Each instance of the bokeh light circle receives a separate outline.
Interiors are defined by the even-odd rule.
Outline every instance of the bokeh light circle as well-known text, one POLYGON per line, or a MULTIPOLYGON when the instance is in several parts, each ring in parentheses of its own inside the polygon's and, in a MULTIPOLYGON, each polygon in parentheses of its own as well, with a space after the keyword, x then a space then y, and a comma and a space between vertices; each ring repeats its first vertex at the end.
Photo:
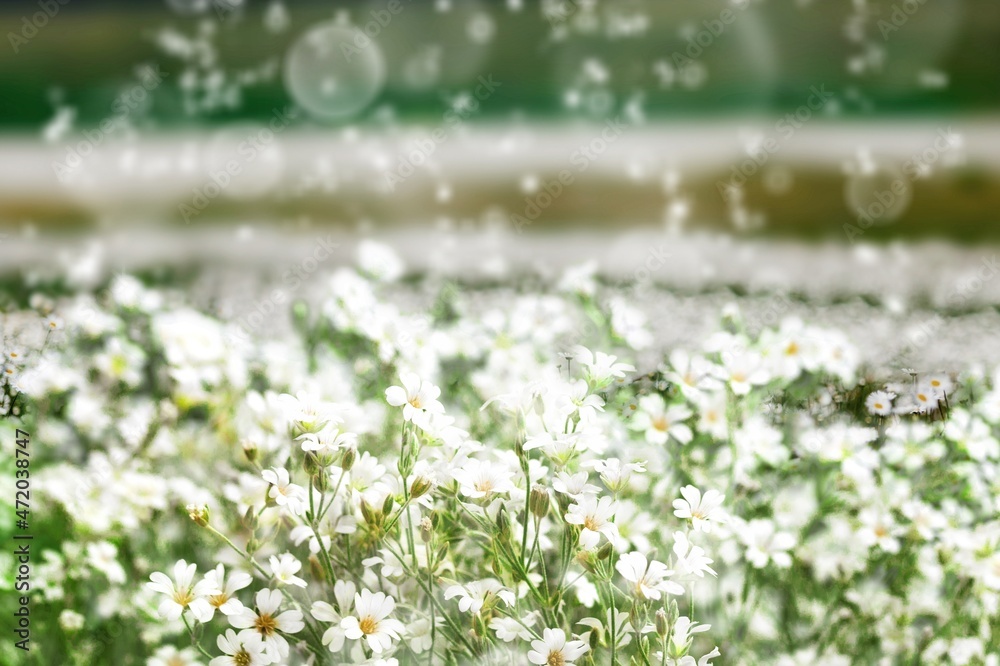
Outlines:
POLYGON ((845 190, 846 205, 853 216, 872 225, 878 225, 892 222, 899 218, 909 207, 912 196, 912 189, 910 181, 899 169, 887 164, 875 162, 849 175, 845 190))
POLYGON ((367 107, 377 96, 385 84, 386 74, 385 60, 377 42, 360 30, 331 23, 316 25, 307 32, 290 48, 285 61, 284 78, 286 88, 291 97, 311 115, 319 119, 333 120, 351 117, 367 107))

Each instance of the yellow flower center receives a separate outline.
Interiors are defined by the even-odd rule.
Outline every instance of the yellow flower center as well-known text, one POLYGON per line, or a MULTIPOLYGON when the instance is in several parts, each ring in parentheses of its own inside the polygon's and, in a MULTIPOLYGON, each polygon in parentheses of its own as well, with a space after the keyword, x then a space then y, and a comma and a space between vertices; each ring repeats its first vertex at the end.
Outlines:
POLYGON ((378 629, 378 623, 372 616, 366 616, 360 620, 359 627, 364 634, 369 635, 375 633, 378 629))
POLYGON ((565 662, 565 659, 561 652, 562 651, 553 651, 549 653, 549 654, 546 662, 547 666, 564 666, 565 662))
POLYGON ((234 655, 232 659, 235 666, 250 666, 252 662, 252 659, 250 655, 246 650, 241 648, 239 652, 234 655))
POLYGON ((784 353, 788 356, 792 356, 797 354, 799 350, 799 347, 796 342, 792 341, 787 346, 784 353))
POLYGON ((278 622, 270 615, 259 615, 255 621, 254 628, 265 638, 275 634, 278 628, 278 622))
POLYGON ((600 526, 595 518, 591 516, 587 516, 584 521, 584 527, 590 530, 594 531, 598 531, 600 526))
POLYGON ((228 601, 229 597, 225 594, 211 595, 208 600, 211 605, 216 608, 220 607, 228 601))
POLYGON ((659 431, 664 432, 668 429, 669 425, 669 421, 663 416, 653 418, 651 424, 653 428, 659 431))
POLYGON ((409 404, 416 409, 420 409, 422 408, 422 404, 419 398, 420 397, 413 397, 413 398, 409 400, 409 404))
POLYGON ((179 589, 174 592, 172 599, 179 605, 185 608, 194 598, 189 589, 179 589))

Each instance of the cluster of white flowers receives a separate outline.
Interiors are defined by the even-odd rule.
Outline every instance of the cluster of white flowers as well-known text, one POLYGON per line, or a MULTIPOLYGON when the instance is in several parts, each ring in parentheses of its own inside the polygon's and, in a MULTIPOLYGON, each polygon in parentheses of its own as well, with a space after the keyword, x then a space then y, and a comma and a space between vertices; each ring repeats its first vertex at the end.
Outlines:
POLYGON ((66 326, 21 374, 18 384, 31 401, 27 416, 50 463, 38 472, 38 487, 67 529, 46 553, 38 574, 45 601, 61 611, 135 626, 132 649, 156 665, 495 663, 708 665, 722 653, 749 664, 997 663, 996 615, 1000 609, 1000 374, 918 374, 874 388, 840 333, 789 320, 758 334, 748 333, 732 310, 700 350, 672 351, 659 367, 636 368, 625 360, 652 335, 619 296, 575 278, 571 291, 514 296, 504 310, 470 312, 475 293, 441 285, 442 301, 428 312, 406 312, 382 296, 401 270, 388 271, 337 270, 319 307, 295 304, 294 338, 245 342, 222 320, 193 310, 176 294, 120 276, 102 296, 78 295, 59 305, 66 326))

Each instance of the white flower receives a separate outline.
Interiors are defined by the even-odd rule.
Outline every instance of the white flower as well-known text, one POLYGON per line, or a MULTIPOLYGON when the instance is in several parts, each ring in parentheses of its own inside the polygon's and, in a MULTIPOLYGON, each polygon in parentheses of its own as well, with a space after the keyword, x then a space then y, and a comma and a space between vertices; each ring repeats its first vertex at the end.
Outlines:
POLYGON ((261 666, 273 663, 271 656, 265 650, 265 646, 259 634, 250 630, 242 631, 238 634, 231 629, 227 629, 225 635, 218 636, 217 643, 219 649, 226 655, 217 657, 212 659, 209 666, 261 666))
POLYGON ((565 518, 568 523, 582 526, 580 537, 580 544, 582 548, 589 550, 597 547, 600 540, 600 535, 604 534, 612 543, 618 542, 618 531, 616 525, 611 521, 617 508, 617 503, 611 497, 605 496, 599 499, 593 495, 585 495, 569 506, 565 518))
POLYGON ((919 413, 923 414, 932 412, 937 408, 940 401, 944 397, 944 393, 936 390, 925 382, 922 382, 907 395, 901 398, 900 402, 895 409, 902 413, 919 413))
POLYGON ((494 630, 498 638, 503 641, 508 643, 517 640, 529 641, 533 635, 528 627, 533 626, 536 619, 535 613, 531 613, 520 620, 512 617, 494 616, 490 623, 489 627, 494 630))
POLYGON ((900 544, 897 537, 903 533, 902 529, 896 525, 892 515, 886 510, 875 507, 866 507, 859 512, 858 519, 861 525, 857 535, 860 543, 867 547, 876 546, 888 553, 897 553, 900 549, 900 544))
POLYGON ((787 532, 777 532, 773 522, 766 519, 754 519, 737 531, 746 546, 746 559, 756 568, 765 568, 768 563, 773 561, 778 568, 787 568, 791 566, 792 559, 788 552, 796 543, 795 537, 787 532))
POLYGON ((618 492, 627 488, 632 474, 646 472, 645 462, 623 463, 617 458, 610 458, 605 460, 598 460, 593 463, 593 467, 600 475, 603 482, 607 488, 613 492, 618 492))
POLYGON ((329 425, 318 432, 309 432, 301 435, 297 438, 302 441, 301 447, 303 451, 311 451, 320 454, 332 454, 345 447, 356 447, 357 441, 357 435, 353 433, 340 431, 338 427, 329 425))
POLYGON ((345 637, 352 640, 365 639, 369 647, 374 653, 379 654, 390 649, 394 640, 398 640, 405 629, 404 625, 398 620, 389 617, 395 609, 394 599, 381 592, 374 593, 366 589, 355 595, 355 607, 353 613, 343 618, 341 624, 345 637))
POLYGON ((87 549, 87 561, 89 565, 105 574, 109 582, 120 584, 126 582, 126 573, 117 560, 117 548, 108 541, 89 543, 87 549))
POLYGON ((628 372, 635 372, 635 367, 630 364, 616 362, 618 357, 598 351, 593 352, 585 347, 578 345, 572 348, 573 359, 585 366, 589 383, 595 387, 604 387, 614 379, 623 379, 628 372))
POLYGON ((685 350, 675 349, 670 354, 669 359, 672 370, 665 373, 666 379, 678 386, 685 397, 693 399, 705 391, 713 391, 721 386, 720 377, 722 373, 719 367, 701 356, 690 356, 685 350))
POLYGON ((387 282, 394 282, 403 274, 404 268, 403 262, 392 248, 382 243, 370 240, 363 240, 357 245, 357 257, 359 268, 373 278, 380 281, 387 282))
POLYGON ((65 609, 60 612, 58 619, 60 628, 67 632, 73 632, 81 630, 85 623, 85 616, 70 609, 65 609))
POLYGON ((267 495, 279 506, 285 507, 295 515, 300 515, 305 512, 307 499, 306 490, 301 486, 291 483, 288 471, 284 468, 275 467, 262 471, 261 475, 270 485, 267 495))
POLYGON ((926 386, 939 398, 943 398, 948 394, 952 392, 954 388, 954 383, 947 374, 940 373, 928 376, 925 382, 926 386))
POLYGON ((631 427, 636 430, 643 431, 648 442, 653 444, 662 445, 671 437, 682 444, 686 444, 692 440, 693 434, 689 426, 681 422, 693 414, 686 406, 677 404, 667 407, 662 397, 658 394, 651 394, 642 397, 639 401, 640 410, 632 419, 631 427))
POLYGON ((699 489, 692 485, 688 485, 681 489, 682 499, 673 500, 674 515, 680 518, 691 520, 693 529, 708 533, 711 532, 711 521, 724 522, 727 514, 721 508, 725 496, 713 489, 707 490, 703 496, 699 489))
POLYGON ((866 399, 866 407, 870 414, 881 416, 885 416, 892 413, 892 401, 897 396, 893 393, 885 391, 873 391, 866 399))
POLYGON ((670 651, 674 657, 679 657, 685 654, 690 648, 693 641, 693 634, 704 632, 710 630, 710 625, 696 623, 686 616, 679 616, 674 622, 671 630, 669 646, 670 651))
POLYGON ((343 647, 346 636, 345 632, 341 625, 343 618, 352 611, 356 592, 354 582, 339 580, 334 584, 334 596, 337 603, 337 609, 325 601, 314 601, 311 610, 312 616, 319 621, 332 623, 332 626, 322 635, 322 643, 328 646, 331 652, 339 652, 343 647))
POLYGON ((555 666, 573 666, 575 661, 588 651, 588 647, 583 641, 577 640, 567 641, 565 633, 562 629, 550 629, 546 628, 543 632, 542 640, 533 640, 531 644, 532 650, 527 653, 528 660, 533 664, 555 666))
POLYGON ((438 400, 440 389, 430 382, 422 381, 416 373, 401 373, 400 378, 403 387, 393 386, 386 389, 385 394, 386 400, 389 405, 403 408, 403 416, 406 421, 411 421, 421 427, 429 422, 429 415, 435 413, 444 413, 444 407, 438 400))
POLYGON ((683 595, 685 591, 682 585, 665 579, 674 572, 669 570, 665 564, 654 560, 647 562, 646 556, 638 552, 623 554, 616 564, 616 569, 625 579, 633 584, 633 588, 637 597, 648 600, 659 600, 664 592, 677 595, 683 595))
POLYGON ((558 472, 555 477, 552 483, 553 489, 558 492, 566 495, 573 499, 577 499, 584 494, 595 494, 601 491, 599 487, 588 483, 588 474, 584 471, 573 474, 565 472, 558 472))
POLYGON ((430 619, 424 618, 417 618, 411 622, 406 628, 406 645, 416 654, 421 654, 430 649, 433 643, 432 638, 432 623, 430 619))
POLYGON ((216 594, 221 591, 213 587, 211 582, 203 580, 193 584, 197 569, 196 563, 189 564, 183 559, 176 562, 172 580, 161 572, 153 572, 150 576, 151 582, 146 584, 149 589, 167 596, 158 606, 158 614, 165 619, 176 620, 180 618, 185 608, 190 609, 194 618, 201 622, 207 622, 215 613, 206 598, 209 595, 216 594))
POLYGON ((513 607, 517 601, 513 592, 505 587, 497 580, 490 578, 471 582, 465 585, 457 584, 451 586, 445 591, 444 598, 448 600, 459 596, 458 606, 460 611, 475 614, 479 613, 483 606, 494 599, 502 600, 509 607, 513 607))
POLYGON ((735 354, 723 353, 722 357, 725 377, 733 393, 739 396, 747 395, 753 386, 766 384, 769 380, 768 373, 763 369, 760 358, 756 353, 746 352, 745 353, 735 354))
POLYGON ((703 577, 705 573, 716 575, 715 571, 709 566, 714 561, 706 556, 704 549, 691 543, 684 532, 676 531, 674 535, 674 544, 672 549, 676 559, 674 565, 675 572, 682 577, 687 578, 692 576, 703 577))
POLYGON ((278 403, 286 419, 295 433, 317 432, 331 424, 338 425, 342 420, 334 413, 333 406, 315 395, 304 391, 301 391, 294 396, 287 394, 281 394, 278 398, 278 403))
POLYGON ((173 646, 168 645, 160 647, 156 650, 152 657, 147 660, 146 666, 203 666, 195 649, 190 647, 179 650, 173 646))
POLYGON ((459 469, 454 471, 452 475, 459 484, 462 494, 471 498, 480 498, 489 497, 495 494, 507 493, 514 489, 513 474, 504 464, 470 459, 459 469))
POLYGON ((272 555, 269 559, 269 565, 271 573, 279 584, 284 585, 293 585, 306 588, 307 584, 303 579, 294 575, 301 570, 302 566, 301 562, 290 553, 285 552, 278 557, 272 555))
POLYGON ((279 632, 292 634, 301 631, 304 627, 302 612, 295 610, 289 610, 279 613, 282 597, 281 591, 262 588, 255 596, 256 612, 246 607, 241 613, 228 617, 232 626, 242 629, 250 629, 258 634, 266 647, 268 655, 275 658, 287 659, 289 650, 288 642, 279 632))
POLYGON ((244 608, 243 604, 234 596, 236 592, 249 586, 252 582, 252 578, 248 573, 236 571, 231 573, 227 581, 223 564, 218 564, 216 568, 206 573, 205 578, 217 592, 208 597, 208 601, 214 612, 215 608, 227 616, 242 612, 244 608))

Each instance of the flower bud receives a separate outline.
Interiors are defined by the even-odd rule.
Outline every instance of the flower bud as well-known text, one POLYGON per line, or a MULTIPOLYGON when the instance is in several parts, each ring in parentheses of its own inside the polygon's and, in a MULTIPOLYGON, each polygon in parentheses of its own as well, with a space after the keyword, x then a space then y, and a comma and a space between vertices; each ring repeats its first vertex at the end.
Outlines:
POLYGON ((432 482, 424 476, 417 476, 410 486, 409 492, 412 499, 416 499, 426 494, 432 488, 432 482))
POLYGON ((425 544, 430 543, 433 537, 433 525, 431 519, 425 516, 420 522, 420 535, 421 539, 425 544))
POLYGON ((310 452, 306 452, 303 461, 303 468, 306 473, 311 476, 316 474, 320 469, 319 461, 314 453, 310 452))
POLYGON ((357 457, 357 450, 353 447, 349 447, 344 449, 340 464, 340 466, 345 472, 351 470, 357 457))
POLYGON ((588 632, 588 641, 590 649, 592 652, 598 649, 601 645, 601 631, 595 628, 588 632))
POLYGON ((322 565, 316 555, 310 555, 309 560, 310 574, 317 580, 321 582, 326 580, 325 572, 322 565))
POLYGON ((669 623, 666 612, 662 609, 658 609, 655 614, 654 621, 656 632, 661 638, 665 638, 669 632, 669 623))
POLYGON ((509 519, 506 513, 506 510, 502 505, 497 514, 496 522, 498 534, 501 538, 507 538, 510 533, 510 524, 509 519))
POLYGON ((244 440, 242 443, 244 453, 248 461, 252 463, 255 462, 258 456, 258 449, 256 443, 250 440, 244 440))
POLYGON ((329 486, 329 477, 325 470, 320 469, 311 476, 311 481, 314 488, 321 493, 325 493, 329 486))
POLYGON ((186 509, 190 518, 197 524, 202 527, 208 526, 209 516, 209 511, 207 506, 203 505, 189 504, 186 509))
POLYGON ((258 517, 254 506, 250 505, 247 509, 242 518, 242 522, 245 528, 251 531, 257 530, 258 522, 258 517))
POLYGON ((390 492, 386 497, 383 503, 381 510, 383 516, 387 516, 391 514, 394 507, 395 501, 393 496, 390 492))
POLYGON ((593 574, 597 572, 597 567, 596 567, 594 554, 590 551, 582 550, 577 554, 575 558, 580 566, 588 572, 593 574))
POLYGON ((545 517, 550 507, 550 500, 548 492, 543 486, 533 486, 529 498, 529 506, 532 513, 539 520, 545 517))
POLYGON ((613 550, 613 546, 611 542, 607 542, 597 551, 597 559, 602 561, 607 560, 610 556, 613 550))
POLYGON ((377 521, 374 510, 370 506, 366 500, 363 497, 360 502, 360 507, 365 523, 371 526, 375 525, 377 521))

